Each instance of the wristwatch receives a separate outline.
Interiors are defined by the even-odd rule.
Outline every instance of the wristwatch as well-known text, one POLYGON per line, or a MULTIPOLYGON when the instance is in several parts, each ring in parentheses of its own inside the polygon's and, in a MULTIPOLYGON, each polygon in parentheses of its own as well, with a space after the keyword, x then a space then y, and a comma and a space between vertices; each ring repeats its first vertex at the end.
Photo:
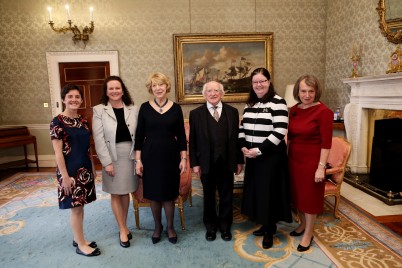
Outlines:
POLYGON ((258 147, 257 149, 257 153, 258 157, 260 155, 262 155, 262 153, 258 147))

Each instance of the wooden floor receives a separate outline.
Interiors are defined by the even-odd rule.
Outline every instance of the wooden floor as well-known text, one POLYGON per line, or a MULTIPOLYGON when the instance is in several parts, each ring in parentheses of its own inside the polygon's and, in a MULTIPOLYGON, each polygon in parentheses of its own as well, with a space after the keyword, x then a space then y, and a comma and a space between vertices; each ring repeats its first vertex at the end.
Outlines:
MULTIPOLYGON (((390 216, 372 216, 372 218, 381 224, 385 226, 397 234, 401 236, 402 236, 402 215, 392 215, 390 216)), ((0 181, 9 177, 19 172, 36 172, 36 168, 27 168, 29 169, 21 168, 16 168, 14 169, 10 169, 0 170, 0 181)), ((49 167, 51 168, 39 168, 40 173, 41 172, 55 172, 55 168, 53 167, 49 167)))

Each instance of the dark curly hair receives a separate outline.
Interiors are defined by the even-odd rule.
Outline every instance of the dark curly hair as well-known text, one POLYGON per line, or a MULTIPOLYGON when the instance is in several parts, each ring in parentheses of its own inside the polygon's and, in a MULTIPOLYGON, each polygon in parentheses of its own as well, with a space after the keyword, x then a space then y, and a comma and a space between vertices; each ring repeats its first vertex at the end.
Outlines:
POLYGON ((107 105, 109 98, 107 95, 107 83, 110 81, 116 81, 120 82, 123 92, 122 101, 123 101, 125 105, 133 105, 134 103, 127 88, 122 80, 119 76, 110 76, 105 79, 103 84, 102 91, 103 94, 101 98, 100 103, 107 105))

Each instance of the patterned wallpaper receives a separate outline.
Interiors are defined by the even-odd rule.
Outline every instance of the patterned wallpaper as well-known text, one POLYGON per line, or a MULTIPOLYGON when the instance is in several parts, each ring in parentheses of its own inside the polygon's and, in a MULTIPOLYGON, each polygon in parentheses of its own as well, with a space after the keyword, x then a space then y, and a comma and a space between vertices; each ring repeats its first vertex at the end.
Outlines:
MULTIPOLYGON (((396 46, 388 42, 380 33, 376 8, 379 0, 280 0, 177 0, 173 1, 159 0, 77 0, 73 1, 57 0, 0 0, 0 77, 3 85, 0 89, 0 125, 21 124, 48 124, 52 118, 51 109, 42 107, 44 102, 50 103, 48 73, 45 55, 47 51, 84 51, 82 47, 72 44, 71 33, 57 34, 51 31, 48 23, 47 6, 53 6, 52 17, 57 27, 66 23, 65 3, 70 2, 72 21, 78 25, 89 24, 89 6, 94 5, 95 30, 85 49, 87 51, 118 50, 120 73, 138 105, 150 98, 144 86, 146 78, 151 72, 158 71, 166 73, 172 80, 174 90, 174 65, 172 33, 274 32, 273 82, 279 94, 283 95, 287 84, 294 83, 299 76, 305 73, 313 73, 322 81, 326 88, 323 97, 323 102, 333 109, 338 106, 344 107, 348 103, 350 91, 340 80, 350 76, 351 70, 350 52, 353 41, 363 45, 363 50, 360 71, 363 76, 385 74, 390 53, 396 46)), ((185 116, 198 105, 184 105, 183 109, 185 116)), ((235 104, 242 114, 243 104, 235 104)), ((173 89, 169 98, 175 99, 175 93, 173 89)))
MULTIPOLYGON (((283 94, 286 85, 295 81, 298 76, 306 72, 313 72, 324 81, 325 75, 325 35, 326 1, 319 0, 287 1, 265 0, 177 0, 173 1, 157 0, 99 0, 91 1, 71 1, 70 8, 72 22, 82 25, 89 23, 89 5, 93 3, 94 9, 95 29, 85 50, 89 51, 104 50, 118 50, 120 73, 138 104, 146 101, 149 97, 144 85, 146 77, 153 71, 165 72, 174 82, 174 65, 172 33, 274 32, 274 84, 279 94, 283 94)), ((47 23, 48 17, 46 8, 49 4, 53 9, 52 16, 56 26, 61 26, 66 22, 65 1, 57 0, 16 0, 12 1, 0 0, 1 24, 0 34, 5 37, 0 39, 0 78, 7 86, 0 89, 0 124, 46 124, 52 119, 51 108, 43 108, 43 102, 50 102, 48 75, 45 55, 46 51, 80 51, 84 49, 72 43, 71 34, 57 34, 51 31, 47 23)), ((198 105, 187 105, 183 108, 186 118, 191 109, 198 105)), ((241 112, 244 104, 236 104, 241 112)), ((176 98, 173 90, 170 97, 176 98)))
POLYGON ((352 72, 352 67, 351 54, 353 43, 357 45, 362 45, 362 50, 361 61, 358 68, 360 76, 384 75, 386 71, 391 52, 396 49, 396 45, 389 43, 385 37, 381 34, 378 21, 379 17, 376 7, 378 6, 378 0, 339 0, 335 1, 328 1, 327 17, 326 46, 325 71, 326 81, 325 102, 333 109, 339 105, 342 111, 347 103, 349 103, 350 93, 350 88, 342 83, 341 79, 350 77, 352 72))

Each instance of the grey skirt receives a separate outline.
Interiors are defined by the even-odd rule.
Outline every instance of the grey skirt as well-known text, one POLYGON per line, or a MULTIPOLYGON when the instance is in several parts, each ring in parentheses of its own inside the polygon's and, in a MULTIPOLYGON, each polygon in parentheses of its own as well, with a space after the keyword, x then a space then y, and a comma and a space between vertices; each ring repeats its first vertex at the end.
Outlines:
POLYGON ((136 191, 138 186, 138 178, 135 174, 134 160, 129 158, 130 151, 132 147, 132 142, 122 142, 116 144, 117 157, 117 161, 113 161, 114 173, 114 177, 110 176, 105 172, 104 167, 102 170, 102 190, 108 193, 121 195, 131 193, 136 191))

